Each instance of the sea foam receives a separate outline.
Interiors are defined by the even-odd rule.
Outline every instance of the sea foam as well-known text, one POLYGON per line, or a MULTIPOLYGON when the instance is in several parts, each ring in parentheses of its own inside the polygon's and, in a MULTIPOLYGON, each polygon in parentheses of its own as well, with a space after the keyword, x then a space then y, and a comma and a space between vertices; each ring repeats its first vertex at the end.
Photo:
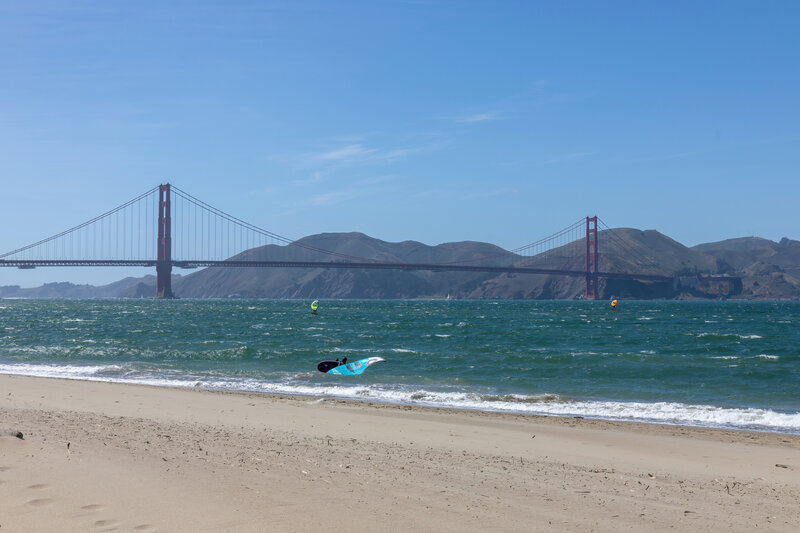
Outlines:
POLYGON ((509 394, 503 395, 468 392, 397 388, 390 385, 361 384, 347 385, 340 382, 320 383, 302 382, 314 373, 288 374, 274 381, 248 378, 235 379, 228 377, 185 375, 147 375, 119 365, 97 365, 91 366, 59 365, 2 364, 0 373, 21 375, 129 383, 215 390, 271 393, 372 401, 398 404, 571 417, 577 416, 590 418, 724 428, 761 430, 800 434, 800 412, 784 413, 768 409, 748 408, 732 408, 709 405, 695 405, 672 402, 632 402, 577 400, 554 394, 527 395, 509 394))

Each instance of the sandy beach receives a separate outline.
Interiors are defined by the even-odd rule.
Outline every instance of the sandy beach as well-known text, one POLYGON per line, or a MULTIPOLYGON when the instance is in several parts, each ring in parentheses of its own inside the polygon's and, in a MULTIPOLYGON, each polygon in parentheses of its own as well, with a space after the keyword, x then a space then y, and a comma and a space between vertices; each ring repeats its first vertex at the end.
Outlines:
POLYGON ((206 391, 0 375, 0 531, 5 532, 163 531, 281 531, 660 531, 800 531, 800 436, 792 435, 453 410, 320 399, 206 391))

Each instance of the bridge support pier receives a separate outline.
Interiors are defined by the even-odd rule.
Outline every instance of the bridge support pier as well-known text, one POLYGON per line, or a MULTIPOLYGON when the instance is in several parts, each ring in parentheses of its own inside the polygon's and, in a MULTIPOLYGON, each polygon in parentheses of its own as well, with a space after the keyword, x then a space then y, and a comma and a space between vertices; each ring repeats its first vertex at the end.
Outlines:
POLYGON ((171 274, 172 266, 171 262, 162 263, 158 261, 156 266, 157 276, 156 291, 155 298, 175 298, 171 288, 171 274))
POLYGON ((597 223, 597 216, 591 217, 586 216, 586 239, 585 244, 586 248, 585 255, 585 277, 586 281, 585 290, 585 299, 597 299, 598 295, 598 256, 597 223))
POLYGON ((170 184, 159 185, 159 203, 158 224, 157 257, 156 268, 157 274, 156 291, 155 298, 175 298, 171 288, 171 273, 172 269, 171 250, 171 223, 170 184))

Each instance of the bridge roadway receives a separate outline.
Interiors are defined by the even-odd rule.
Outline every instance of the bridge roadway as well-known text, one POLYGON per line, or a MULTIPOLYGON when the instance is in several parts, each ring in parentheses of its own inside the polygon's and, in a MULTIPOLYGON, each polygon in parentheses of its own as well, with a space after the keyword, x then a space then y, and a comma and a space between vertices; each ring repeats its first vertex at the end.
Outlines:
MULTIPOLYGON (((251 261, 229 260, 223 261, 189 260, 171 260, 172 267, 190 269, 205 267, 249 267, 272 268, 318 268, 406 270, 448 271, 554 275, 585 277, 588 272, 570 270, 523 267, 411 263, 369 262, 281 261, 251 261)), ((32 269, 38 267, 110 267, 114 266, 137 267, 155 267, 159 261, 153 260, 0 260, 0 267, 13 267, 23 269, 32 269)), ((597 277, 611 279, 632 279, 646 281, 673 281, 674 277, 651 274, 641 274, 597 272, 597 277)))

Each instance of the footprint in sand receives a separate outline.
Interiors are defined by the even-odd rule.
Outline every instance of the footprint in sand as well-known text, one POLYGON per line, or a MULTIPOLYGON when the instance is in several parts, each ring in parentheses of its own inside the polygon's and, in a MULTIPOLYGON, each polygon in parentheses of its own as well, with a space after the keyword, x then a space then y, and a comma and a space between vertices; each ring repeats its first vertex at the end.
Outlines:
POLYGON ((102 506, 98 504, 90 504, 81 507, 82 510, 91 511, 97 511, 102 509, 102 506))
POLYGON ((138 525, 133 528, 136 531, 156 531, 156 530, 153 525, 145 524, 140 524, 142 525, 138 525))
POLYGON ((30 500, 25 504, 36 507, 40 507, 45 506, 50 504, 54 501, 53 500, 49 498, 39 498, 41 499, 36 499, 30 500))
POLYGON ((36 490, 38 490, 43 489, 48 487, 48 485, 44 484, 35 484, 27 487, 27 489, 36 490))
POLYGON ((94 527, 99 529, 102 531, 108 531, 116 529, 121 525, 119 521, 113 520, 99 520, 94 523, 94 527))

